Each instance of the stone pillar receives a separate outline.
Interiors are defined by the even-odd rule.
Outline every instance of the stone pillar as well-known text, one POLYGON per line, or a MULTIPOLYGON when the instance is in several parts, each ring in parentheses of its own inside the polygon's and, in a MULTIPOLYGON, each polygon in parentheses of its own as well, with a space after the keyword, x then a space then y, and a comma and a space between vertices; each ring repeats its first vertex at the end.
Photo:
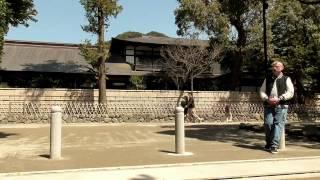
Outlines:
POLYGON ((177 154, 184 154, 185 152, 185 138, 184 121, 184 109, 181 107, 176 107, 175 114, 175 149, 177 154))
POLYGON ((50 133, 50 159, 57 160, 57 159, 61 159, 61 137, 62 119, 62 111, 61 107, 57 106, 52 106, 51 111, 50 133))
POLYGON ((281 134, 280 138, 279 147, 280 150, 285 150, 285 127, 284 127, 281 134))

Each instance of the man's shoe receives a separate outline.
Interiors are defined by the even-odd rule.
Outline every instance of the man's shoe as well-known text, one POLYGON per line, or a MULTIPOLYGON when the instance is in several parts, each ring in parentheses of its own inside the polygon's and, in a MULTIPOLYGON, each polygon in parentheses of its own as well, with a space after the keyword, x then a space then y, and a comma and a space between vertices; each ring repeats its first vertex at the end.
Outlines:
POLYGON ((269 145, 265 145, 264 148, 264 150, 269 151, 270 151, 271 146, 269 145))
POLYGON ((272 154, 277 154, 278 153, 278 149, 276 147, 272 147, 271 146, 270 151, 272 154))

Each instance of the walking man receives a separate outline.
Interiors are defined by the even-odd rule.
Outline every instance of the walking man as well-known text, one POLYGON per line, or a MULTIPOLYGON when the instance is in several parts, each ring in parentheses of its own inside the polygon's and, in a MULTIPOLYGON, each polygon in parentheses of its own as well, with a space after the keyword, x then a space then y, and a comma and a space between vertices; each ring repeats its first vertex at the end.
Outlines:
POLYGON ((286 76, 282 73, 284 66, 282 62, 276 61, 272 63, 272 75, 267 75, 260 89, 260 96, 264 103, 264 118, 265 138, 266 144, 264 148, 272 153, 278 153, 279 142, 284 126, 287 117, 288 105, 288 101, 293 97, 294 93, 294 89, 293 84, 290 77, 286 76))
POLYGON ((185 119, 191 122, 197 122, 195 121, 202 122, 203 120, 203 118, 201 118, 196 114, 195 109, 195 103, 193 95, 190 91, 188 94, 189 95, 184 96, 185 102, 185 119))

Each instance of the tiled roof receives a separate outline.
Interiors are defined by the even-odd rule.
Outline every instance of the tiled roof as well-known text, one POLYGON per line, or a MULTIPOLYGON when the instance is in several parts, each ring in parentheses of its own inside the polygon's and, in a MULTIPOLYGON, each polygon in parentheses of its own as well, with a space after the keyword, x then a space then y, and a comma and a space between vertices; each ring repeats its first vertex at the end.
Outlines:
POLYGON ((178 38, 163 37, 147 36, 140 36, 142 37, 138 37, 126 39, 122 39, 112 38, 118 40, 130 42, 137 43, 155 44, 162 45, 174 45, 178 44, 183 45, 202 45, 207 46, 209 45, 209 41, 207 40, 193 40, 178 38))
MULTIPOLYGON (((73 73, 88 73, 89 68, 92 69, 91 65, 86 62, 83 56, 80 55, 80 50, 78 44, 69 44, 44 42, 24 41, 6 40, 4 46, 4 54, 1 59, 0 70, 7 71, 21 71, 44 72, 50 72, 73 73)), ((136 72, 132 70, 130 65, 126 63, 112 63, 106 62, 107 75, 146 75, 150 73, 146 71, 136 72)))
POLYGON ((77 73, 83 73, 87 72, 90 66, 80 54, 79 46, 75 44, 49 43, 39 42, 18 41, 6 40, 4 46, 4 53, 2 57, 0 66, 1 70, 10 71, 26 71, 49 72, 54 72, 77 73))

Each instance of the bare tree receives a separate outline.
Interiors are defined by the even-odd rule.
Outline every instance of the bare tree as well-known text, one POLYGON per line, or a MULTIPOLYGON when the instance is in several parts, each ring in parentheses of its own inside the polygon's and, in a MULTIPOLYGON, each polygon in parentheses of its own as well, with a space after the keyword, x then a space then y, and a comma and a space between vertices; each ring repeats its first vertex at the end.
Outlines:
POLYGON ((181 85, 184 85, 189 79, 191 83, 191 92, 193 92, 193 83, 194 79, 203 73, 208 72, 212 70, 215 60, 216 62, 222 50, 216 45, 209 46, 209 44, 203 41, 196 40, 192 40, 184 41, 176 41, 176 45, 168 46, 162 48, 160 53, 164 60, 163 63, 163 67, 168 75, 175 83, 179 91, 181 85))

